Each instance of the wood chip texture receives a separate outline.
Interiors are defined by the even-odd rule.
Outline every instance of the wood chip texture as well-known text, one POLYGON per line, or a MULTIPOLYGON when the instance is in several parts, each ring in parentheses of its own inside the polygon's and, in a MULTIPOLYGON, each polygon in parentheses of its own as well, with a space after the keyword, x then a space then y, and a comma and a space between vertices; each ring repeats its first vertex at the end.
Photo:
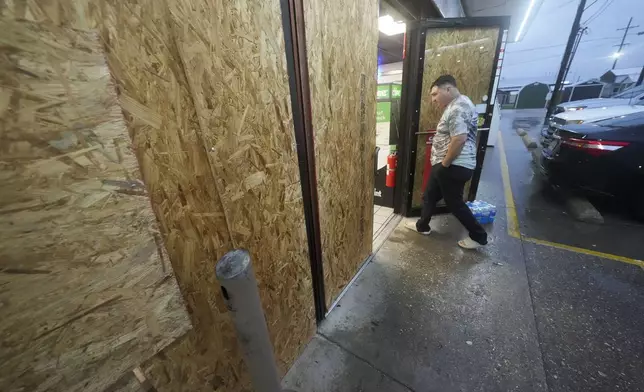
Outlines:
POLYGON ((311 281, 298 168, 293 129, 279 0, 245 2, 225 0, 51 0, 39 2, 17 2, 8 10, 13 15, 98 32, 106 49, 109 67, 117 85, 118 95, 142 174, 171 264, 190 314, 194 329, 141 366, 146 376, 160 392, 211 391, 230 392, 250 390, 249 379, 238 349, 236 337, 214 275, 215 261, 226 252, 236 247, 247 248, 251 254, 269 329, 279 367, 284 373, 313 334, 315 328, 311 281))
MULTIPOLYGON (((497 26, 488 28, 430 29, 426 35, 425 53, 420 112, 419 131, 435 130, 442 114, 441 110, 432 104, 430 95, 431 85, 440 75, 450 74, 455 77, 460 92, 470 98, 475 105, 483 103, 482 99, 488 92, 492 74, 499 29, 497 26)), ((416 162, 413 191, 412 205, 418 207, 422 205, 422 189, 426 150, 427 135, 419 135, 417 143, 416 162)))
POLYGON ((239 352, 237 340, 213 272, 216 260, 233 248, 247 248, 251 254, 269 330, 280 370, 285 372, 315 332, 314 308, 298 165, 294 137, 279 1, 243 2, 218 0, 168 1, 139 0, 111 3, 104 6, 101 25, 108 50, 110 67, 119 85, 120 96, 155 211, 159 219, 172 264, 192 316, 195 331, 144 366, 150 379, 160 391, 236 391, 249 389, 248 377, 239 352))
POLYGON ((304 2, 307 49, 312 105, 313 127, 315 134, 315 151, 318 186, 324 274, 327 305, 331 303, 356 273, 360 265, 372 251, 374 160, 376 127, 375 123, 377 76, 378 4, 377 0, 312 0, 304 2))
POLYGON ((22 20, 3 14, 0 19, 0 95, 4 98, 0 107, 0 361, 0 390, 4 392, 33 391, 102 391, 189 330, 190 323, 162 241, 132 147, 98 35, 93 32, 22 20))

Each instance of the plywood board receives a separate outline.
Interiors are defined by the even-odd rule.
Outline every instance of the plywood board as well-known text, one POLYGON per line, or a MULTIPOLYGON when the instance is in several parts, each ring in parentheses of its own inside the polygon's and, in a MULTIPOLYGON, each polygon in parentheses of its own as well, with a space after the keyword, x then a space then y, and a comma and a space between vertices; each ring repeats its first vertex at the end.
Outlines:
POLYGON ((251 251, 268 324, 280 369, 285 371, 315 331, 311 283, 285 61, 279 0, 259 2, 143 0, 90 0, 19 2, 7 0, 3 14, 99 32, 108 53, 109 67, 116 81, 120 101, 149 196, 160 225, 160 232, 195 328, 141 366, 158 391, 249 391, 248 378, 237 345, 237 341, 214 275, 215 260, 234 247, 245 247, 251 251))
POLYGON ((232 2, 220 0, 166 1, 140 0, 103 6, 102 24, 111 67, 121 92, 121 100, 156 213, 160 221, 172 263, 192 315, 195 331, 146 365, 147 374, 160 391, 236 391, 248 388, 248 378, 237 348, 237 342, 213 272, 214 262, 226 252, 236 247, 248 248, 252 257, 269 330, 280 369, 285 371, 314 333, 314 308, 297 157, 295 148, 279 1, 249 2, 232 2))
POLYGON ((43 23, 35 23, 4 16, 0 18, 0 98, 0 300, 0 391, 102 391, 188 330, 189 322, 139 171, 99 39, 97 34, 43 23))
POLYGON ((374 161, 376 126, 377 50, 378 30, 377 26, 378 4, 377 0, 312 0, 305 3, 306 40, 312 103, 312 108, 322 241, 323 262, 327 303, 330 304, 355 274, 361 264, 371 252, 372 240, 374 161))
MULTIPOLYGON (((461 28, 429 29, 426 35, 424 66, 420 111, 419 131, 435 130, 442 114, 441 110, 432 104, 430 95, 431 85, 440 75, 449 74, 455 77, 460 92, 470 98, 475 105, 483 102, 482 97, 488 93, 492 74, 499 29, 497 26, 489 28, 461 28)), ((423 185, 427 136, 419 135, 417 143, 412 205, 416 208, 422 204, 423 185)))

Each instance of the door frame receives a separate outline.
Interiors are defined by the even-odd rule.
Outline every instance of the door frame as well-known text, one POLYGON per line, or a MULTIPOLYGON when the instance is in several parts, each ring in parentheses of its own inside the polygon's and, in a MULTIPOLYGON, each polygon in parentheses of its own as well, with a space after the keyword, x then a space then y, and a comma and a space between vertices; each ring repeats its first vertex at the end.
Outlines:
MULTIPOLYGON (((429 29, 442 28, 455 28, 498 27, 499 29, 488 93, 488 98, 483 125, 479 128, 476 164, 468 195, 468 200, 474 200, 477 192, 484 161, 494 106, 496 82, 496 75, 504 36, 510 25, 510 16, 496 16, 494 17, 478 17, 435 19, 427 19, 408 24, 406 35, 407 39, 405 48, 407 55, 403 62, 403 84, 401 98, 399 153, 399 166, 401 175, 397 177, 396 186, 399 190, 394 197, 394 211, 408 217, 420 215, 420 208, 414 208, 412 204, 414 178, 415 176, 420 108, 424 67, 426 33, 429 29)), ((438 213, 446 212, 446 208, 439 208, 438 213)))
POLYGON ((303 0, 280 0, 282 23, 285 45, 285 51, 295 138, 299 169, 310 267, 311 272, 315 318, 318 325, 323 321, 327 312, 322 254, 322 246, 319 209, 313 126, 312 122, 311 99, 304 19, 304 9, 303 0))

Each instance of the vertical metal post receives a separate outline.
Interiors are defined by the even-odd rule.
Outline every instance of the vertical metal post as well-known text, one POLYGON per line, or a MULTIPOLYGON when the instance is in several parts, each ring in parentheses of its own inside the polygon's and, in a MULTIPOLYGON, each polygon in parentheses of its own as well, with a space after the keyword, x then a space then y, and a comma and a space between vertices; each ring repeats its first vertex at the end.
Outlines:
POLYGON ((216 276, 222 288, 222 292, 237 332, 238 340, 245 362, 249 370, 254 390, 258 392, 281 392, 280 379, 274 356, 273 350, 270 340, 249 253, 245 250, 236 249, 226 254, 219 260, 216 266, 216 276))
POLYGON ((578 32, 580 28, 580 21, 584 11, 586 3, 586 0, 580 0, 574 21, 564 53, 557 78, 552 95, 551 99, 548 106, 546 115, 544 119, 544 124, 548 124, 550 116, 553 112, 560 99, 560 94, 561 86, 565 76, 571 55, 573 47, 576 41, 578 32))

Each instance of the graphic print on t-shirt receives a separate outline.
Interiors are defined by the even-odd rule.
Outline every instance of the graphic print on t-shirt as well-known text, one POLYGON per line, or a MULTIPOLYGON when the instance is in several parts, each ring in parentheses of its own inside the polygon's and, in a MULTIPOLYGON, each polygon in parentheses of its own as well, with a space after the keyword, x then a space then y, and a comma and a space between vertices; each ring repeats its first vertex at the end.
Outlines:
POLYGON ((431 159, 431 164, 434 165, 441 162, 446 156, 451 137, 467 133, 467 139, 459 155, 451 164, 471 169, 474 169, 476 165, 476 145, 477 123, 478 115, 475 107, 471 100, 465 95, 461 95, 449 104, 442 115, 437 127, 437 132, 433 140, 431 159))

